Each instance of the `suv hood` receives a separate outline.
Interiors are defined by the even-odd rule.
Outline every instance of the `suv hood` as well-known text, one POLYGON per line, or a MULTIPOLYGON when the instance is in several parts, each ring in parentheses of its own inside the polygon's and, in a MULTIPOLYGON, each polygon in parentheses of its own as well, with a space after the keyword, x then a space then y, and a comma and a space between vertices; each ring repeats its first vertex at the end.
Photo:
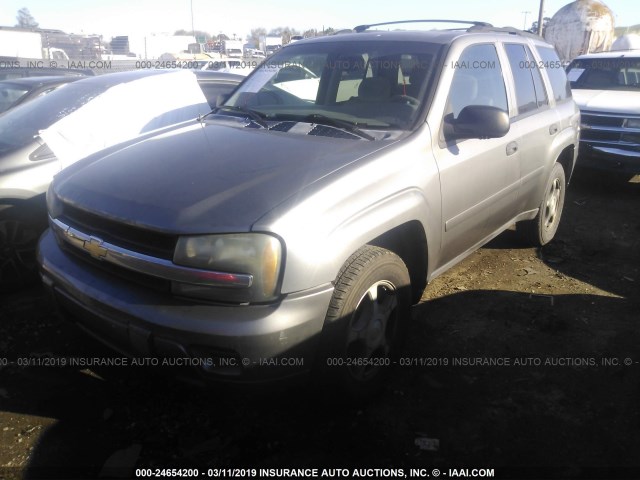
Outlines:
POLYGON ((640 113, 640 109, 636 106, 640 104, 640 92, 634 91, 612 90, 597 90, 575 89, 571 92, 576 103, 581 110, 593 111, 619 114, 640 113))
POLYGON ((53 188, 59 198, 79 208, 130 224, 170 233, 204 233, 249 231, 253 223, 276 206, 308 185, 344 166, 393 142, 344 139, 276 132, 258 129, 199 122, 137 141, 105 154, 96 154, 70 167, 57 176, 53 188))

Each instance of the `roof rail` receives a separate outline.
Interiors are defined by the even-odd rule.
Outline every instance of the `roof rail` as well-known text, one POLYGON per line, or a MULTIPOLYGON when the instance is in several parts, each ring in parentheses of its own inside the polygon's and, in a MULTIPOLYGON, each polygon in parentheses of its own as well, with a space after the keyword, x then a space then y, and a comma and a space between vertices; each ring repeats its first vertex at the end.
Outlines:
POLYGON ((447 20, 445 19, 423 19, 419 20, 405 20, 401 21, 385 22, 373 24, 367 24, 356 26, 353 30, 358 33, 363 32, 372 27, 387 25, 399 24, 412 23, 454 23, 467 25, 471 25, 475 27, 494 27, 490 24, 485 22, 475 21, 447 20))
POLYGON ((541 37, 536 34, 531 32, 518 29, 514 27, 496 27, 489 25, 475 25, 466 30, 471 33, 474 32, 484 32, 507 33, 513 35, 519 35, 534 38, 540 39, 541 37))

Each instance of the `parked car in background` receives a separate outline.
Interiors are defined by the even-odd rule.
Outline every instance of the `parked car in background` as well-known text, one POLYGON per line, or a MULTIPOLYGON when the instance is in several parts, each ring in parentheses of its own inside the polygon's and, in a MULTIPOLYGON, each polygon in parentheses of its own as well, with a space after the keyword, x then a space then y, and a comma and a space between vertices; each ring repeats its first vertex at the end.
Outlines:
POLYGON ((0 81, 19 78, 31 77, 54 76, 93 76, 96 74, 90 69, 73 69, 65 68, 43 67, 6 67, 0 69, 0 81))
POLYGON ((198 379, 245 382, 284 378, 315 367, 353 395, 366 395, 383 382, 399 352, 410 318, 410 305, 420 300, 426 284, 512 225, 529 244, 541 246, 553 240, 562 215, 567 182, 573 170, 578 147, 579 112, 572 98, 565 72, 553 47, 533 34, 477 23, 450 30, 395 30, 389 25, 359 27, 352 33, 304 40, 282 47, 254 71, 221 106, 205 117, 89 156, 57 175, 47 194, 50 229, 40 238, 39 257, 44 283, 67 316, 107 344, 133 356, 189 358, 198 379))
POLYGON ((199 69, 205 71, 213 71, 221 73, 230 73, 243 76, 246 76, 260 63, 256 60, 247 60, 239 59, 223 58, 221 59, 215 59, 203 61, 199 61, 199 69))
MULTIPOLYGON (((83 78, 13 109, 0 116, 0 290, 17 288, 36 279, 35 245, 38 237, 46 227, 45 193, 53 177, 65 167, 85 156, 137 136, 208 113, 211 108, 193 72, 184 70, 138 70, 83 78)), ((206 89, 212 89, 214 79, 208 79, 206 89)), ((224 88, 230 83, 224 80, 224 88)))
POLYGON ((35 98, 48 93, 63 85, 84 78, 80 76, 44 76, 42 77, 26 77, 9 80, 0 81, 0 114, 8 110, 35 98))
POLYGON ((602 170, 631 174, 640 174, 640 50, 630 50, 591 54, 580 56, 573 60, 567 70, 574 98, 581 111, 581 134, 578 166, 602 170))

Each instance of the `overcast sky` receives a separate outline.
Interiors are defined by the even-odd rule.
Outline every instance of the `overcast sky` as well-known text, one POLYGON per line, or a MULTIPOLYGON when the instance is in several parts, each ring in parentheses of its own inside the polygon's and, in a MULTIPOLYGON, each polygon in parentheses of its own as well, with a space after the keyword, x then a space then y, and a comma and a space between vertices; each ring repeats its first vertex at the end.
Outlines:
MULTIPOLYGON (((497 26, 511 25, 522 29, 526 18, 527 27, 537 18, 540 0, 495 0, 491 1, 465 0, 432 1, 426 0, 380 1, 340 0, 91 0, 2 0, 0 4, 0 26, 15 26, 17 10, 27 7, 42 28, 60 29, 68 33, 101 34, 107 39, 116 35, 141 35, 164 32, 172 33, 179 29, 191 30, 191 6, 193 6, 193 28, 215 34, 224 33, 245 38, 252 28, 261 27, 269 29, 281 26, 289 26, 302 31, 313 28, 320 30, 324 27, 349 28, 359 24, 405 19, 438 18, 488 21, 497 26)), ((606 4, 614 11, 616 26, 640 24, 640 3, 636 0, 605 0, 606 4)), ((545 0, 545 16, 552 16, 569 1, 565 0, 545 0)))

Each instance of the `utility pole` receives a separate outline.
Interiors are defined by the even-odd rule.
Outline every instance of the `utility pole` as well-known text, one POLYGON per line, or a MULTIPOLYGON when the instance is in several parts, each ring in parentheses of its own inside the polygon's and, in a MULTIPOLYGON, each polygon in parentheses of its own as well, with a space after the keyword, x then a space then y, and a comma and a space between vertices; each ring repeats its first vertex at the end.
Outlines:
POLYGON ((540 5, 538 19, 538 34, 541 38, 543 35, 543 24, 544 6, 545 0, 540 0, 540 5))
POLYGON ((190 0, 191 17, 192 31, 192 36, 196 37, 195 36, 194 24, 193 5, 193 0, 190 0))
POLYGON ((523 30, 527 30, 527 16, 532 12, 528 11, 523 11, 524 17, 523 30))

